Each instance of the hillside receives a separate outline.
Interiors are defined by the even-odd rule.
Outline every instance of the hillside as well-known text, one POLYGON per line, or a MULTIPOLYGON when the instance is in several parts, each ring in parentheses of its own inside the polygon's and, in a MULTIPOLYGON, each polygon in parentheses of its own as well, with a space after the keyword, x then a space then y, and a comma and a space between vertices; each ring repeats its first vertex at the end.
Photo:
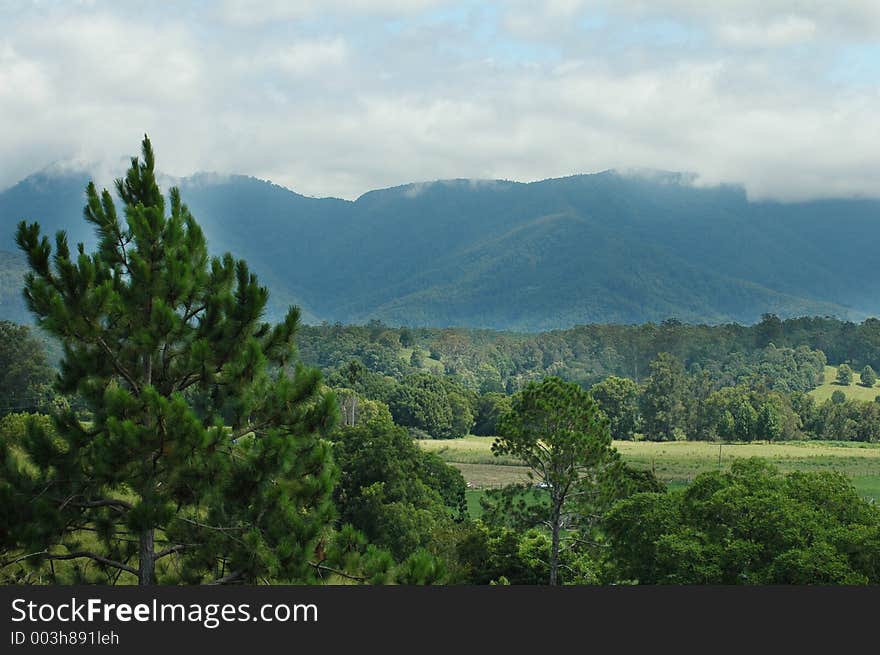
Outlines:
MULTIPOLYGON (((375 317, 392 324, 484 327, 536 331, 594 322, 638 323, 674 317, 687 322, 755 322, 765 311, 782 315, 833 315, 857 320, 880 312, 880 299, 872 291, 880 280, 880 202, 872 200, 830 200, 789 204, 749 201, 738 187, 697 188, 678 173, 635 177, 609 172, 528 183, 458 180, 408 185, 366 193, 355 201, 308 198, 273 184, 243 176, 196 175, 181 182, 183 197, 203 226, 215 252, 229 250, 247 259, 273 293, 270 311, 277 316, 288 303, 300 304, 309 322, 364 322, 375 317)), ((81 216, 85 175, 52 176, 38 173, 0 194, 0 250, 13 251, 13 226, 23 217, 40 221, 48 230, 67 229, 74 240, 91 238, 81 216)))
POLYGON ((860 382, 860 378, 859 371, 855 371, 853 375, 853 381, 850 385, 844 386, 837 383, 837 367, 830 366, 826 366, 825 370, 824 383, 809 393, 819 402, 823 402, 830 398, 835 391, 841 391, 847 399, 854 400, 859 400, 868 402, 873 401, 880 395, 880 388, 875 384, 873 388, 863 386, 860 382))

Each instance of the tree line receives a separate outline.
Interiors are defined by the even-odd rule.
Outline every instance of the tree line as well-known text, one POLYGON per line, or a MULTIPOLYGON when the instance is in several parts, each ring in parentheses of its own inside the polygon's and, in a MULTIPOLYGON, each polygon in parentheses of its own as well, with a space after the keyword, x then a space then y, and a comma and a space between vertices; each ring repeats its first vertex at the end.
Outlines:
MULTIPOLYGON (((610 376, 585 388, 591 392, 610 421, 614 439, 741 441, 816 439, 873 442, 880 440, 880 403, 848 399, 840 389, 821 404, 807 393, 824 379, 825 355, 804 346, 778 348, 772 344, 758 351, 751 364, 746 356, 736 359, 737 364, 720 365, 713 360, 686 368, 683 362, 669 353, 661 353, 648 364, 642 384, 626 377, 610 376)), ((501 415, 509 408, 512 394, 502 391, 480 391, 467 384, 461 376, 405 366, 398 353, 386 355, 402 362, 392 375, 375 360, 355 358, 337 368, 324 369, 324 383, 333 389, 339 401, 343 424, 354 425, 362 412, 388 412, 390 419, 418 438, 453 438, 469 434, 495 436, 501 415)), ((37 339, 33 338, 26 327, 0 322, 6 348, 0 354, 6 373, 0 384, 0 403, 3 411, 32 411, 58 404, 78 406, 79 398, 51 392, 51 381, 54 374, 37 339)), ((851 367, 840 365, 836 383, 842 387, 857 383, 851 367)), ((874 387, 877 377, 867 364, 858 375, 861 386, 874 387)))
POLYGON ((828 317, 804 317, 781 320, 773 314, 766 314, 758 324, 691 325, 673 319, 638 325, 590 325, 535 334, 452 328, 392 327, 375 320, 363 326, 334 324, 303 326, 298 339, 303 360, 326 371, 342 367, 357 358, 371 370, 398 377, 413 367, 458 376, 466 386, 477 391, 516 391, 529 381, 555 375, 587 387, 609 376, 627 377, 641 383, 648 377, 650 364, 661 352, 675 356, 689 370, 696 367, 710 370, 728 386, 753 377, 780 391, 809 391, 817 383, 789 358, 803 359, 802 349, 821 352, 829 363, 849 365, 856 372, 867 366, 880 371, 880 319, 870 318, 859 324, 828 317), (772 343, 776 351, 767 354, 766 350, 772 343))

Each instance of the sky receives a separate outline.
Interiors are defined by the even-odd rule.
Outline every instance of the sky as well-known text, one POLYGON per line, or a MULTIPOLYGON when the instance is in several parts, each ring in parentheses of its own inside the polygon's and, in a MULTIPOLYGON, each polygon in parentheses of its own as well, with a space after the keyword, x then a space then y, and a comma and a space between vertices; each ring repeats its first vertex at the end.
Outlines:
POLYGON ((692 172, 697 184, 742 183, 751 198, 789 200, 836 196, 880 196, 880 8, 878 0, 616 0, 457 2, 438 0, 359 0, 135 2, 0 0, 0 190, 40 169, 86 168, 101 181, 122 172, 145 132, 150 135, 163 173, 179 177, 202 171, 255 175, 307 195, 353 198, 371 189, 433 179, 480 178, 526 181, 606 170, 657 169, 692 172))

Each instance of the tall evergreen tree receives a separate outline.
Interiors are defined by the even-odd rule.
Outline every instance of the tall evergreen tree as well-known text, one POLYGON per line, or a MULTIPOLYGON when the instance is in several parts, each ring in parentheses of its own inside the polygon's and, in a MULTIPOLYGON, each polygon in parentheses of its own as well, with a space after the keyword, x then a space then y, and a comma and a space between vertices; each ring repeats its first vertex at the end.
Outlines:
POLYGON ((870 365, 866 365, 863 369, 860 374, 860 383, 864 386, 870 388, 875 387, 877 380, 877 376, 874 370, 870 365))
POLYGON ((762 315, 760 323, 754 326, 755 338, 756 344, 758 348, 766 348, 769 344, 774 343, 778 346, 782 344, 784 329, 783 323, 776 314, 766 313, 762 315))
POLYGON ((616 439, 631 440, 639 426, 639 405, 640 389, 637 383, 627 378, 611 376, 592 387, 591 392, 603 412, 609 419, 612 437, 616 439))
POLYGON ((157 184, 151 142, 144 137, 141 160, 133 158, 126 177, 115 182, 124 207, 121 217, 109 192, 88 184, 85 217, 97 230, 98 249, 88 254, 81 243, 72 253, 64 232, 57 233, 54 252, 37 224, 19 223, 17 241, 32 269, 25 279, 25 298, 40 326, 63 343, 59 391, 80 396, 90 412, 86 421, 69 412, 56 415, 57 439, 33 425, 23 443, 26 465, 0 443, 7 481, 0 486, 0 523, 7 527, 1 546, 21 549, 34 564, 49 560, 76 560, 83 581, 156 583, 241 582, 309 579, 315 543, 331 517, 334 469, 323 433, 333 425, 337 412, 334 396, 321 392, 319 372, 296 364, 294 341, 300 315, 295 307, 278 326, 260 322, 269 294, 244 262, 229 255, 209 257, 204 234, 174 188, 167 204, 157 184))
POLYGON ((683 428, 686 418, 686 374, 681 361, 667 353, 663 352, 650 364, 650 375, 642 396, 642 413, 646 438, 653 440, 674 440, 679 429, 683 428))
POLYGON ((550 500, 547 523, 551 533, 549 560, 549 585, 557 585, 561 546, 566 520, 566 504, 580 493, 585 483, 616 460, 607 417, 603 414, 594 398, 577 384, 551 377, 539 382, 531 382, 512 399, 511 410, 504 415, 499 426, 499 435, 491 446, 495 456, 511 455, 522 460, 539 480, 539 484, 547 489, 550 500))

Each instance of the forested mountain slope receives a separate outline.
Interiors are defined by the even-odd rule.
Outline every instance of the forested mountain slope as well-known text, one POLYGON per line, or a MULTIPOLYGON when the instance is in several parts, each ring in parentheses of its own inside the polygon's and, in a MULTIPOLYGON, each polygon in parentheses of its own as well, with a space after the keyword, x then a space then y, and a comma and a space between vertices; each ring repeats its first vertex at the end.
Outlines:
MULTIPOLYGON (((253 177, 200 174, 180 181, 183 197, 204 228, 214 251, 229 250, 246 259, 271 289, 273 314, 291 302, 300 304, 308 321, 364 322, 375 318, 394 324, 484 327, 533 331, 594 322, 636 323, 673 317, 688 322, 754 322, 766 311, 782 315, 833 315, 857 320, 880 312, 880 296, 875 291, 880 281, 880 200, 841 199, 796 203, 750 202, 739 187, 695 188, 687 176, 671 173, 632 176, 609 172, 525 183, 455 180, 413 184, 366 193, 355 201, 310 198, 253 177)), ((86 175, 39 173, 0 193, 0 250, 14 252, 14 226, 22 218, 40 221, 48 230, 67 229, 72 241, 92 238, 81 216, 86 175)), ((8 278, 16 260, 4 256, 0 261, 8 278)), ((2 312, 16 309, 3 295, 2 312)))

